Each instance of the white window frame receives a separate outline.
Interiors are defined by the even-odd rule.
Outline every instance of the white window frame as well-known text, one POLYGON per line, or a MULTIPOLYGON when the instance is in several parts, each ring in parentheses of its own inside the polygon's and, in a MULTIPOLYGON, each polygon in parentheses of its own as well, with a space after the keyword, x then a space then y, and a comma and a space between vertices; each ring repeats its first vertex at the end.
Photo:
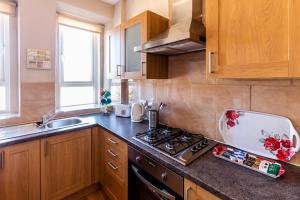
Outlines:
POLYGON ((20 105, 19 104, 19 75, 18 71, 19 71, 17 59, 17 19, 14 13, 9 14, 0 12, 2 14, 7 15, 8 19, 8 23, 4 23, 3 35, 4 39, 4 43, 2 49, 4 52, 4 80, 0 80, 0 86, 4 86, 5 90, 6 98, 5 110, 0 110, 0 118, 4 117, 5 118, 9 117, 12 115, 18 114, 20 105))
MULTIPOLYGON (((64 80, 63 67, 63 40, 64 36, 62 31, 60 31, 60 26, 63 26, 80 29, 79 27, 69 26, 65 24, 58 24, 58 68, 57 72, 58 72, 57 76, 58 78, 57 83, 58 83, 56 91, 56 109, 59 110, 68 107, 86 106, 86 104, 77 105, 63 106, 60 105, 61 91, 61 87, 84 87, 88 86, 93 87, 94 91, 94 101, 92 105, 98 104, 99 103, 99 99, 100 77, 100 43, 101 33, 97 33, 92 31, 89 31, 93 33, 92 45, 93 44, 92 48, 93 56, 92 77, 91 81, 85 81, 79 82, 80 81, 65 82, 64 80)), ((84 31, 88 31, 90 30, 86 30, 84 31)))

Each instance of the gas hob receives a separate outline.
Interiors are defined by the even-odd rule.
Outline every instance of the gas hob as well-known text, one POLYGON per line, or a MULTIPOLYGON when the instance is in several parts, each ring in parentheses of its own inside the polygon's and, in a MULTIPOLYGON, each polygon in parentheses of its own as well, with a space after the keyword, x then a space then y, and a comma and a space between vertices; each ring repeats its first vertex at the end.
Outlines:
POLYGON ((161 126, 156 129, 150 130, 143 133, 139 133, 133 138, 138 141, 149 146, 154 149, 158 151, 184 165, 187 165, 202 155, 215 146, 217 142, 207 139, 203 135, 199 134, 193 134, 181 129, 168 127, 169 126, 161 126))

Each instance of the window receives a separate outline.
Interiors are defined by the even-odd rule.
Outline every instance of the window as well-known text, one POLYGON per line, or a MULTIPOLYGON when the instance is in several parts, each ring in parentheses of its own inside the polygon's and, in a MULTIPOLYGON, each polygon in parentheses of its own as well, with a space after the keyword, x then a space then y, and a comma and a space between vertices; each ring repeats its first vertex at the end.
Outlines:
POLYGON ((98 103, 99 89, 99 63, 100 33, 89 30, 68 24, 60 23, 59 26, 59 62, 58 77, 59 87, 57 90, 57 102, 58 108, 82 105, 94 104, 98 103))
POLYGON ((17 113, 19 109, 18 98, 18 69, 16 51, 17 53, 16 43, 17 39, 16 22, 15 12, 16 6, 15 4, 7 2, 0 2, 0 114, 13 114, 17 113))

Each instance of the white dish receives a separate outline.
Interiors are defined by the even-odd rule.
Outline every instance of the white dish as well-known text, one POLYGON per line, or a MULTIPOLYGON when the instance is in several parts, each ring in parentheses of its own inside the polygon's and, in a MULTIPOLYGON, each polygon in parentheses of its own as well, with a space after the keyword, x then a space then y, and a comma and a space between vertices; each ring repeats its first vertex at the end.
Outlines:
POLYGON ((284 161, 289 161, 294 154, 300 149, 300 142, 299 135, 289 119, 285 117, 269 114, 249 111, 229 109, 223 113, 219 121, 219 130, 224 143, 241 149, 252 153, 273 159, 284 161))

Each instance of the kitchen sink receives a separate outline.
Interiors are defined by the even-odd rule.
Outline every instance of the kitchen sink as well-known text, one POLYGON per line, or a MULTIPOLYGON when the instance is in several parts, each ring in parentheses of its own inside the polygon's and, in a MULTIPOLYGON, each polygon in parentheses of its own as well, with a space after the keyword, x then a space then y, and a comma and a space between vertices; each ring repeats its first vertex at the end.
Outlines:
POLYGON ((66 119, 60 119, 51 121, 48 123, 47 123, 46 127, 50 129, 54 129, 66 127, 71 126, 78 125, 83 123, 81 119, 77 118, 70 118, 66 119))
POLYGON ((57 130, 63 128, 64 128, 90 123, 79 118, 64 118, 66 119, 61 119, 53 120, 49 122, 44 126, 40 126, 40 127, 35 123, 28 124, 15 126, 0 128, 0 141, 3 140, 25 136, 43 132, 53 130, 57 130))

